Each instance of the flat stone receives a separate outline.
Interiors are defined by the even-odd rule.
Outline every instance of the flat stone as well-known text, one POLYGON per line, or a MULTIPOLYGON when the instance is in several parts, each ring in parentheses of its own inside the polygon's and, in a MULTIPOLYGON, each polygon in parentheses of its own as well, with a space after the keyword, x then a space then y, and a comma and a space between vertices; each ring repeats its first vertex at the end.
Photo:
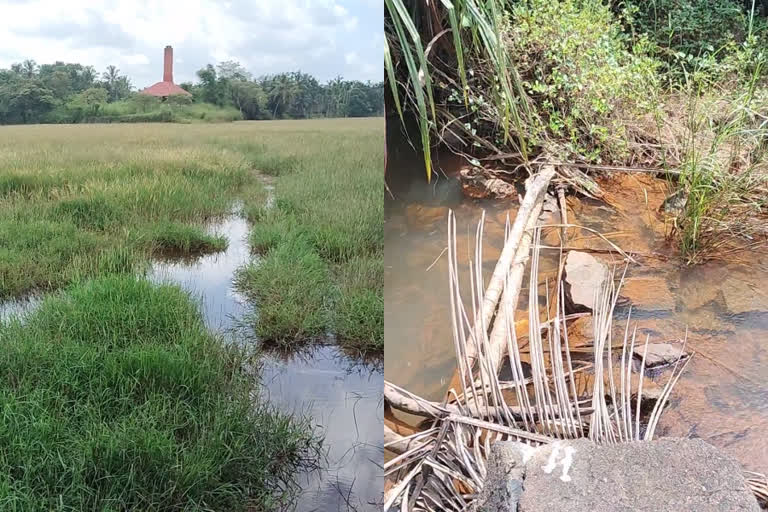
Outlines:
POLYGON ((492 172, 477 168, 465 168, 460 171, 459 176, 464 194, 469 197, 476 198, 516 198, 518 195, 517 191, 513 185, 505 181, 498 178, 492 177, 492 172))
MULTIPOLYGON (((682 347, 667 343, 649 343, 647 347, 646 362, 646 367, 651 368, 658 366, 672 364, 676 362, 681 355, 681 348, 682 347)), ((635 344, 634 352, 634 356, 641 361, 645 350, 645 344, 635 344)), ((688 352, 682 352, 682 358, 689 356, 688 352)))
POLYGON ((726 308, 732 314, 740 314, 765 310, 768 303, 768 296, 758 287, 744 280, 740 279, 734 275, 722 282, 721 288, 726 308))
POLYGON ((487 469, 485 485, 478 499, 478 512, 516 512, 518 503, 523 490, 523 483, 525 467, 525 462, 531 455, 534 449, 522 443, 513 441, 498 441, 491 445, 491 450, 486 465, 487 469))
POLYGON ((648 442, 621 443, 614 445, 597 445, 587 440, 561 441, 537 449, 525 465, 524 489, 518 505, 518 512, 554 512, 577 511, 610 512, 622 511, 673 512, 733 512, 740 511, 759 512, 757 501, 747 487, 738 462, 700 439, 675 439, 671 438, 648 442))
POLYGON ((658 277, 635 277, 626 279, 619 293, 620 297, 630 303, 634 308, 646 311, 660 311, 673 310, 675 306, 675 301, 666 281, 662 278, 658 277))
POLYGON ((592 310, 594 306, 594 294, 609 277, 607 266, 588 253, 576 251, 570 251, 566 257, 564 279, 566 284, 567 302, 569 312, 578 311, 592 310))

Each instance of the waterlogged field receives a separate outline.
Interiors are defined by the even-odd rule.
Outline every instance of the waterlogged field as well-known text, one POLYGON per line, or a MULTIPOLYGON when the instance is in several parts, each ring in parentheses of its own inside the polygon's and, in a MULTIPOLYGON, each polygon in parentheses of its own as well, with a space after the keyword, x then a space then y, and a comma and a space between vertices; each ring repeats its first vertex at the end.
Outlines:
POLYGON ((306 419, 279 410, 261 396, 252 347, 270 344, 291 347, 320 339, 365 353, 381 351, 383 341, 382 215, 381 186, 383 120, 333 120, 241 123, 222 125, 100 125, 0 127, 0 304, 35 296, 34 307, 20 315, 0 315, 0 461, 0 502, 3 510, 268 510, 291 502, 294 473, 317 462, 318 440, 306 419), (209 329, 196 297, 175 284, 160 284, 149 277, 157 261, 186 261, 225 250, 231 239, 208 228, 239 208, 250 223, 251 258, 231 276, 249 306, 243 321, 253 335, 233 345, 209 329), (269 208, 261 174, 275 176, 274 200, 269 208))

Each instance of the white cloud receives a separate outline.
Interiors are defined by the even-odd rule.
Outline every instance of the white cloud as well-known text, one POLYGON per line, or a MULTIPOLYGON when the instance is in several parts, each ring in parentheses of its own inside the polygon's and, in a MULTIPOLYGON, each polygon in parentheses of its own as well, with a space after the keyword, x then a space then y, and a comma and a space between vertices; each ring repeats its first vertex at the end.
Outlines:
POLYGON ((33 0, 25 2, 0 0, 0 40, 4 41, 0 55, 0 68, 28 58, 44 63, 60 60, 92 65, 100 72, 109 64, 116 64, 141 88, 162 78, 163 47, 170 43, 175 49, 175 78, 177 82, 195 79, 195 71, 208 63, 232 59, 241 61, 255 76, 300 68, 324 80, 340 74, 353 79, 376 79, 364 62, 375 62, 380 67, 381 53, 371 41, 377 36, 374 27, 383 30, 382 9, 378 1, 322 0, 230 0, 226 2, 207 0, 168 1, 140 0, 134 2, 71 0, 33 0), (352 47, 356 56, 352 63, 341 55, 352 47))

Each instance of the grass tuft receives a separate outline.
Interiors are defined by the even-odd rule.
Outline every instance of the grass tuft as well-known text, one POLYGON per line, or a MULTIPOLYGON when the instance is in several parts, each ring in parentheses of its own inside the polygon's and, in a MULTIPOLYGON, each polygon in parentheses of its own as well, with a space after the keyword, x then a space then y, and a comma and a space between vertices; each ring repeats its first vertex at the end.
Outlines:
POLYGON ((384 331, 383 265, 383 261, 376 257, 366 257, 352 259, 341 270, 339 281, 340 292, 336 308, 335 329, 342 344, 367 352, 383 351, 384 347, 383 335, 384 331))
POLYGON ((305 425, 254 400, 249 379, 238 371, 237 353, 226 349, 207 332, 194 302, 177 287, 153 284, 131 276, 109 276, 73 286, 61 294, 47 298, 23 323, 16 320, 0 325, 4 348, 0 353, 0 402, 4 412, 0 419, 0 501, 21 510, 244 510, 277 508, 290 497, 280 491, 291 485, 291 476, 316 444, 305 425))
POLYGON ((154 251, 166 254, 191 255, 224 251, 228 245, 227 237, 220 235, 210 235, 200 228, 171 222, 164 222, 153 226, 149 234, 149 241, 154 251))
POLYGON ((327 264, 306 243, 295 240, 287 243, 282 243, 273 248, 258 261, 242 269, 238 277, 238 285, 246 291, 255 302, 256 310, 254 321, 256 333, 264 342, 282 347, 289 347, 293 342, 324 336, 330 327, 328 307, 333 289, 327 264))
POLYGON ((54 217, 62 217, 70 219, 78 227, 84 229, 99 230, 103 230, 120 221, 122 217, 122 212, 119 207, 101 197, 90 197, 64 200, 57 203, 53 210, 54 217))

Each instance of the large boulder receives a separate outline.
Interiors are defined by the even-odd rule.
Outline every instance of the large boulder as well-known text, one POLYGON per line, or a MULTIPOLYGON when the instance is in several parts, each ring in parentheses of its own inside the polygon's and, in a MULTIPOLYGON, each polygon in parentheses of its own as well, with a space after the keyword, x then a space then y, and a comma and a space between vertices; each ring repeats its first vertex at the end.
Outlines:
POLYGON ((536 449, 526 463, 523 490, 518 506, 518 512, 554 512, 577 511, 612 512, 618 511, 731 512, 742 511, 759 512, 759 506, 747 486, 738 462, 700 439, 663 439, 651 442, 638 442, 609 445, 597 445, 587 440, 562 441, 536 449))
POLYGON ((569 312, 576 312, 591 311, 594 307, 594 294, 610 276, 607 266, 589 253, 577 251, 570 251, 566 257, 564 271, 564 276, 566 296, 566 305, 569 312))

